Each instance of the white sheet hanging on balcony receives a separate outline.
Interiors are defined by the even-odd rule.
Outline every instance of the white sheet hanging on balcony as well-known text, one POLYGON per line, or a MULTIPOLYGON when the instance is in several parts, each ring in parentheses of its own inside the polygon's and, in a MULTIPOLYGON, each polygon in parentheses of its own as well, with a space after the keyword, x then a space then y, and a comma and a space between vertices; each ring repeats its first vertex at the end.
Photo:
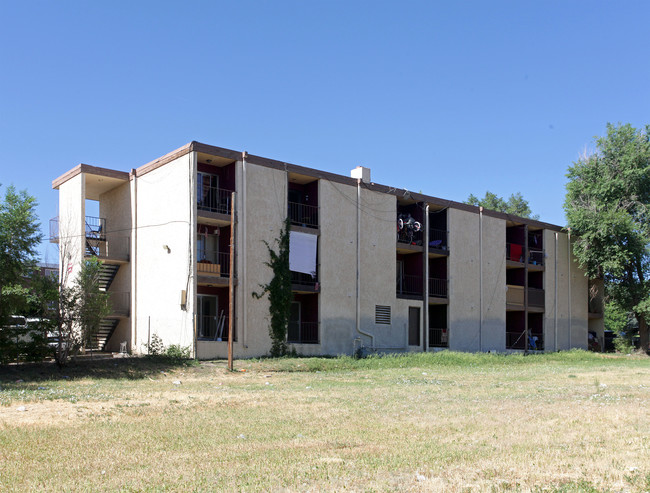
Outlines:
POLYGON ((289 254, 290 270, 296 272, 308 274, 315 276, 316 272, 317 242, 317 236, 312 234, 290 231, 290 250, 289 254))

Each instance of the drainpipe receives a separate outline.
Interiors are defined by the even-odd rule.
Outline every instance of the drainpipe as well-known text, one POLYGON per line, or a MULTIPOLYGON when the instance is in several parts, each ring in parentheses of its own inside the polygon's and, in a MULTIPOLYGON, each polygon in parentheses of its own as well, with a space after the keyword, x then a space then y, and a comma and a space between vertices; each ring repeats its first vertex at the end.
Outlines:
POLYGON ((130 254, 131 278, 131 305, 130 309, 131 325, 131 352, 139 353, 137 341, 137 233, 138 229, 137 218, 137 175, 135 169, 131 169, 130 178, 131 176, 131 213, 132 217, 130 254))
POLYGON ((482 343, 483 314, 483 251, 482 247, 483 225, 483 206, 479 206, 479 271, 480 269, 479 278, 479 352, 483 352, 482 343))
POLYGON ((242 290, 242 319, 241 328, 242 344, 244 349, 248 348, 246 336, 247 320, 247 269, 246 250, 248 246, 247 240, 246 213, 247 187, 246 161, 247 151, 242 151, 242 180, 241 207, 238 215, 241 222, 242 234, 242 245, 240 262, 242 270, 241 288, 242 290))
POLYGON ((371 341, 371 348, 375 349, 374 340, 374 336, 368 332, 364 332, 361 328, 360 297, 360 270, 361 244, 360 246, 361 230, 360 226, 361 220, 360 200, 361 196, 361 179, 357 178, 357 226, 356 273, 356 329, 359 334, 369 337, 371 341))
POLYGON ((559 233, 555 232, 555 243, 554 266, 554 333, 555 351, 558 352, 558 327, 557 323, 558 311, 558 294, 557 290, 558 286, 557 274, 558 260, 558 234, 559 233))
POLYGON ((571 349, 571 228, 569 228, 569 233, 567 236, 567 257, 569 264, 569 276, 568 280, 569 288, 569 349, 571 349))
POLYGON ((424 223, 425 227, 424 238, 425 236, 424 262, 425 266, 424 271, 424 303, 423 310, 424 308, 423 318, 424 332, 423 337, 424 351, 428 351, 428 340, 429 332, 428 328, 429 322, 429 313, 428 315, 429 307, 429 259, 428 255, 429 247, 429 205, 427 204, 425 208, 425 218, 424 223))

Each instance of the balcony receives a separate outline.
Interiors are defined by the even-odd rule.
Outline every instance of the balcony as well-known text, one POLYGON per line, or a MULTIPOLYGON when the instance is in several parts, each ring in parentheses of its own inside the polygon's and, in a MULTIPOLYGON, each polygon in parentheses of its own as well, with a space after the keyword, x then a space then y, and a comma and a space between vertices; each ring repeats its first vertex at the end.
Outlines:
POLYGON ((308 293, 312 293, 319 292, 319 286, 318 277, 303 273, 291 271, 290 273, 291 277, 292 290, 296 292, 308 293))
POLYGON ((108 297, 109 305, 111 309, 109 316, 118 317, 128 317, 130 312, 130 292, 108 291, 108 297))
POLYGON ((526 289, 522 286, 514 285, 507 285, 506 300, 506 305, 511 305, 520 306, 523 310, 524 304, 525 295, 524 291, 526 289))
POLYGON ((443 279, 429 278, 429 296, 434 297, 447 298, 448 294, 448 280, 443 279))
POLYGON ((228 278, 230 275, 230 253, 220 253, 216 251, 200 250, 197 253, 198 262, 197 263, 197 273, 200 275, 204 275, 228 278))
POLYGON ((422 296, 423 292, 423 285, 421 276, 413 275, 402 275, 397 277, 396 282, 396 294, 406 296, 422 296))
POLYGON ((543 289, 532 288, 528 288, 528 306, 531 307, 544 309, 545 305, 545 293, 543 289))
POLYGON ((228 341, 229 321, 229 317, 223 314, 219 316, 202 316, 198 317, 198 338, 203 340, 222 341, 228 341))
MULTIPOLYGON (((86 216, 84 221, 85 227, 85 236, 88 238, 104 241, 106 240, 106 219, 92 216, 86 216)), ((49 236, 50 242, 58 243, 60 238, 59 224, 60 220, 58 216, 54 218, 50 219, 49 228, 49 236)))
POLYGON ((287 343, 306 344, 319 344, 319 337, 318 322, 295 322, 290 321, 288 325, 287 338, 287 343))
POLYGON ((318 207, 310 205, 288 201, 288 216, 292 225, 294 225, 309 228, 313 228, 317 229, 319 227, 318 214, 318 207))
POLYGON ((429 347, 435 347, 444 348, 448 347, 449 341, 449 332, 447 328, 429 328, 429 347))
MULTIPOLYGON (((512 243, 506 243, 506 259, 513 262, 524 263, 526 256, 526 247, 523 245, 512 243)), ((538 266, 544 266, 545 252, 543 249, 531 249, 528 250, 528 261, 529 265, 538 266)))
POLYGON ((544 250, 534 249, 530 249, 529 252, 529 264, 543 266, 544 264, 545 253, 544 250))
POLYGON ((231 215, 231 202, 232 190, 229 190, 207 185, 204 183, 197 183, 197 210, 227 215, 231 215))
POLYGON ((447 241, 448 234, 446 230, 442 230, 430 228, 429 231, 429 248, 432 249, 444 250, 448 250, 448 239, 447 241))

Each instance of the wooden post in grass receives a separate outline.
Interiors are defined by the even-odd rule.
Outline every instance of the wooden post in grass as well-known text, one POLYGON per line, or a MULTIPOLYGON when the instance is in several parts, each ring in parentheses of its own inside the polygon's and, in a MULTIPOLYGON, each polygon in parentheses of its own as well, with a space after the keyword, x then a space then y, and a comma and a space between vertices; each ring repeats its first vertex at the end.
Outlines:
POLYGON ((233 287, 234 265, 234 230, 235 192, 231 192, 231 225, 230 244, 229 273, 229 309, 228 332, 228 369, 233 372, 233 330, 234 308, 234 291, 233 287))

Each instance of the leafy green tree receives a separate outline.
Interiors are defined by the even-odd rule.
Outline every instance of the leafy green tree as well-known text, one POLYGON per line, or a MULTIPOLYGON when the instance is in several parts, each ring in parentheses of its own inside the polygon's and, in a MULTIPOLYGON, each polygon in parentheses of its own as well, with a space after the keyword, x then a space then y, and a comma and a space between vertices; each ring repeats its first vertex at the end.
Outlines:
POLYGON ((87 347, 91 346, 94 337, 100 327, 101 320, 107 316, 110 312, 108 293, 100 290, 99 286, 101 270, 101 262, 97 259, 93 257, 85 261, 78 275, 75 286, 77 302, 76 314, 81 332, 81 338, 83 346, 87 347))
POLYGON ((274 251, 269 244, 265 242, 271 259, 265 264, 273 270, 273 277, 268 284, 260 285, 262 292, 252 292, 253 297, 258 299, 268 292, 269 300, 269 309, 271 320, 269 331, 272 343, 270 354, 274 357, 282 356, 287 354, 287 346, 286 339, 292 299, 291 280, 289 258, 290 236, 290 220, 287 218, 278 238, 278 252, 274 251))
POLYGON ((4 323, 9 316, 15 313, 17 306, 23 303, 25 292, 20 293, 25 277, 34 269, 36 261, 36 249, 41 240, 37 218, 35 212, 36 200, 25 191, 17 192, 13 186, 9 186, 6 190, 4 197, 0 202, 0 324, 4 323))
POLYGON ((596 139, 597 152, 583 156, 569 168, 566 200, 564 205, 569 226, 575 235, 574 252, 580 264, 590 277, 604 276, 606 293, 624 311, 633 313, 638 322, 641 347, 645 350, 649 349, 647 318, 650 314, 650 253, 648 249, 650 242, 650 125, 641 131, 629 125, 607 125, 607 136, 596 139))
POLYGON ((519 192, 513 194, 506 200, 487 190, 485 196, 481 199, 471 194, 465 202, 466 204, 485 207, 484 208, 535 220, 539 219, 539 215, 533 215, 528 202, 519 192))

